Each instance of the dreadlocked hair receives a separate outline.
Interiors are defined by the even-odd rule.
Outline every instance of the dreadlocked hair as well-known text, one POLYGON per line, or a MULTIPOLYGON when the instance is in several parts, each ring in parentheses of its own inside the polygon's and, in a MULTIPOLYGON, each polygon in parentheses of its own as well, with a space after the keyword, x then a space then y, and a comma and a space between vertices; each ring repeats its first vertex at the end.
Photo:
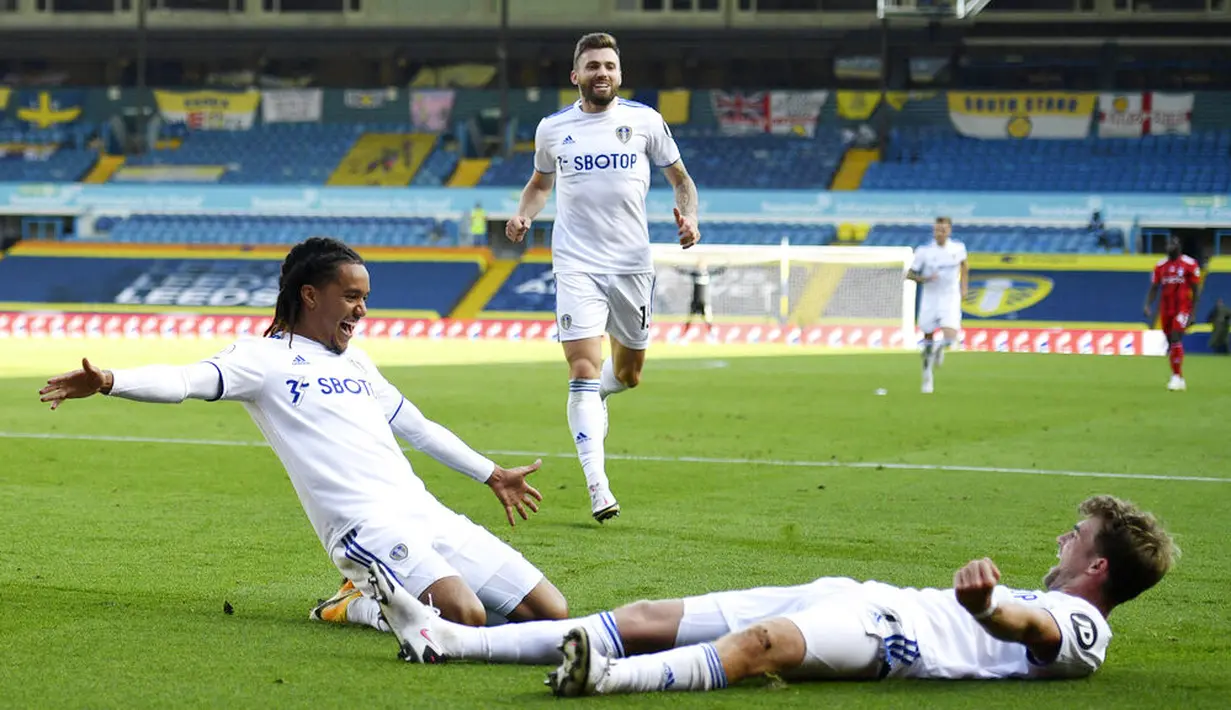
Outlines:
POLYGON ((279 333, 291 334, 298 323, 302 309, 301 290, 306 284, 321 288, 334 277, 340 265, 351 263, 362 264, 363 260, 359 254, 339 240, 325 237, 312 237, 294 246, 287 255, 281 267, 279 289, 273 321, 263 334, 267 337, 279 333))

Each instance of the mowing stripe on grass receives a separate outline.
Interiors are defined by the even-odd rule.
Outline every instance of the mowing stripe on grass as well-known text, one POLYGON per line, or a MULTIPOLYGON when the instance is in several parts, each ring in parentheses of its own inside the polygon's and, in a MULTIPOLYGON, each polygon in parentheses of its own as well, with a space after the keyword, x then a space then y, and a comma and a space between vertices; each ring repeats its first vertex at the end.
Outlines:
MULTIPOLYGON (((910 463, 822 461, 681 456, 662 456, 619 454, 606 454, 608 460, 711 465, 719 464, 803 468, 839 468, 914 471, 959 472, 1022 475, 1216 483, 1231 483, 1231 478, 1176 475, 1078 471, 1050 469, 910 463)), ((268 447, 264 441, 249 441, 170 438, 0 431, 0 439, 57 440, 178 445, 193 446, 268 447)), ((576 458, 576 453, 558 453, 515 450, 487 449, 485 453, 494 455, 560 458, 576 458)))

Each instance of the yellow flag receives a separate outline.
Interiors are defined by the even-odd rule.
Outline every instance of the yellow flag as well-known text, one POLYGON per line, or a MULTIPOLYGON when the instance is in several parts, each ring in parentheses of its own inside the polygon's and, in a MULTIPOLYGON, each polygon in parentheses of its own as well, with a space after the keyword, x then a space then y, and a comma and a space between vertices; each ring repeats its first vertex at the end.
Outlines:
POLYGON ((837 105, 839 116, 844 119, 861 121, 870 118, 874 113, 880 102, 881 96, 880 92, 872 91, 841 91, 837 91, 837 105))

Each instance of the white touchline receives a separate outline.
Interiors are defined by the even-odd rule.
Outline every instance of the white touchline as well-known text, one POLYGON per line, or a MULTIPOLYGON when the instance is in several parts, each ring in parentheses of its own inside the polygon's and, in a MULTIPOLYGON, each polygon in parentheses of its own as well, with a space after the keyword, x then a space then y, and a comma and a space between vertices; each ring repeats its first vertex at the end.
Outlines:
MULTIPOLYGON (((840 468, 912 471, 964 472, 1067 477, 1217 483, 1231 483, 1231 478, 1175 475, 1077 471, 1049 469, 910 463, 821 461, 766 459, 607 454, 605 458, 613 460, 653 462, 658 463, 718 464, 803 468, 840 468)), ((254 447, 269 448, 265 442, 259 441, 192 439, 27 432, 0 432, 1 439, 58 440, 202 446, 254 447)), ((558 453, 517 450, 485 449, 483 453, 494 455, 560 458, 576 458, 576 453, 558 453)))

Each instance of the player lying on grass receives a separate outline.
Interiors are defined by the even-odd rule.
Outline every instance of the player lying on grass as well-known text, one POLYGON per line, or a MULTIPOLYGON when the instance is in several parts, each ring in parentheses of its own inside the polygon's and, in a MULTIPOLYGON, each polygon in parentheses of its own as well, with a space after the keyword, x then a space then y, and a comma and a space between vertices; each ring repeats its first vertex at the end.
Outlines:
POLYGON ((445 507, 426 490, 400 449, 395 435, 438 461, 489 486, 505 508, 511 525, 516 511, 524 520, 542 498, 525 480, 541 463, 506 470, 474 451, 449 430, 427 418, 385 379, 362 349, 349 345, 357 323, 365 316, 370 277, 359 255, 336 239, 312 238, 293 247, 283 262, 274 319, 263 338, 243 338, 210 359, 185 366, 158 365, 124 370, 101 370, 83 359, 81 369, 51 378, 39 395, 55 409, 66 400, 101 394, 144 402, 178 403, 188 398, 241 401, 283 464, 314 530, 336 566, 358 589, 347 588, 313 612, 317 617, 383 627, 378 604, 363 595, 369 580, 368 567, 376 562, 395 572, 412 595, 433 602, 447 619, 469 625, 484 624, 489 612, 513 620, 566 618, 568 609, 562 594, 523 556, 483 528, 445 507))
POLYGON ((1111 634, 1106 618, 1112 610, 1158 583, 1179 553, 1168 534, 1152 515, 1112 496, 1095 496, 1080 504, 1081 521, 1057 538, 1059 562, 1043 577, 1044 590, 1015 590, 998 584, 1000 573, 990 559, 975 560, 955 572, 952 590, 901 588, 878 582, 826 577, 804 585, 730 591, 666 601, 639 602, 589 617, 476 629, 445 622, 403 590, 381 567, 371 570, 384 612, 401 642, 412 645, 413 657, 437 661, 449 658, 535 664, 564 663, 547 678, 555 694, 566 696, 672 690, 715 690, 751 676, 773 673, 801 679, 875 679, 889 677, 937 679, 1067 678, 1090 675, 1102 664, 1111 634))

